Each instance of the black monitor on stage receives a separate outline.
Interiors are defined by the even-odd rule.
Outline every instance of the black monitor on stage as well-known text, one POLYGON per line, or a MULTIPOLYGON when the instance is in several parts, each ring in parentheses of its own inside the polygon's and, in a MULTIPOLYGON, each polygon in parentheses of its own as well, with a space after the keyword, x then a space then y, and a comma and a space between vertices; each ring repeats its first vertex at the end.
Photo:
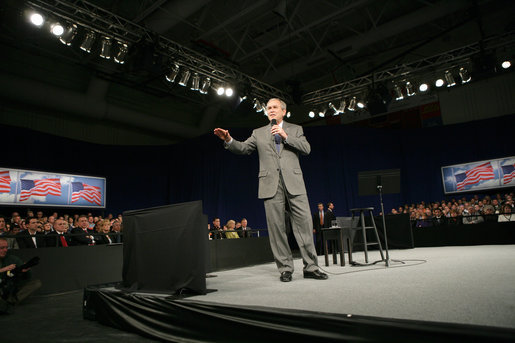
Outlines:
POLYGON ((131 291, 160 292, 178 294, 183 292, 187 293, 206 294, 206 265, 208 244, 207 227, 207 216, 202 213, 202 201, 194 201, 159 207, 123 212, 124 238, 122 282, 123 288, 131 291))

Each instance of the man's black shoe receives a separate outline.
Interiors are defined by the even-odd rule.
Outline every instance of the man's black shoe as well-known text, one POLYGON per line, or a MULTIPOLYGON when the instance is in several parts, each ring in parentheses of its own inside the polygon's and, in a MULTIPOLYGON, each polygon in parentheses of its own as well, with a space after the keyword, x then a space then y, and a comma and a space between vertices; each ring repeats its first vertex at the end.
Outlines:
POLYGON ((292 273, 288 271, 284 271, 286 272, 282 272, 280 277, 280 281, 284 282, 288 282, 292 281, 292 273))
POLYGON ((323 280, 328 279, 328 278, 327 274, 324 273, 319 270, 315 270, 317 271, 308 272, 310 271, 304 271, 304 278, 310 278, 319 280, 323 280))

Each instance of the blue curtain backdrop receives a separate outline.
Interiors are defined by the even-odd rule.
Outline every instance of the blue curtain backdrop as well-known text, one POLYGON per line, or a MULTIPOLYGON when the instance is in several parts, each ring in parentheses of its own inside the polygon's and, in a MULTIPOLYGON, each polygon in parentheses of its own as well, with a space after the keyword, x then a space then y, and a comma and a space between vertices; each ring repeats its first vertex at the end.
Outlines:
MULTIPOLYGON (((225 150, 217 137, 209 134, 171 146, 111 146, 86 143, 15 127, 1 126, 5 148, 0 166, 5 167, 107 177, 107 213, 120 213, 126 210, 137 209, 202 199, 204 211, 210 222, 215 215, 223 220, 247 218, 252 228, 266 228, 263 204, 257 197, 258 158, 256 154, 245 156, 235 155, 225 150)), ((305 134, 312 147, 311 155, 300 157, 312 210, 318 202, 334 202, 338 216, 349 215, 349 208, 374 206, 379 211, 379 196, 358 196, 358 172, 374 170, 399 168, 401 172, 401 194, 384 194, 385 211, 412 202, 440 200, 444 197, 440 166, 515 155, 513 132, 515 125, 515 114, 498 118, 455 125, 411 130, 359 128, 348 126, 322 126, 305 128, 305 134)), ((231 129, 232 136, 243 141, 251 134, 251 129, 231 129)))

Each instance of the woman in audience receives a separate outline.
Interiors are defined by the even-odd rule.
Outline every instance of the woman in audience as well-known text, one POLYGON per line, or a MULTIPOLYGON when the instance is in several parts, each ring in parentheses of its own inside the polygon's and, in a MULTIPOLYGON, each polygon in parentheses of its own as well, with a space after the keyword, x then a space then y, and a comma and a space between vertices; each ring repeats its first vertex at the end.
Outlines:
POLYGON ((230 219, 224 227, 225 235, 226 238, 231 239, 239 238, 239 236, 237 232, 233 231, 235 228, 235 221, 230 219), (231 231, 232 232, 227 232, 227 231, 231 231))

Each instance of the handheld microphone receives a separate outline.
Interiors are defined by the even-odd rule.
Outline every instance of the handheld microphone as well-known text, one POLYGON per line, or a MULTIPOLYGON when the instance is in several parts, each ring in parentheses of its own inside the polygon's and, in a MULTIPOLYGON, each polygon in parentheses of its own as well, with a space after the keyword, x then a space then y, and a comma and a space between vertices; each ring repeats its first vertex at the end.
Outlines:
POLYGON ((272 119, 271 122, 272 127, 273 125, 277 125, 277 120, 276 119, 272 119))

